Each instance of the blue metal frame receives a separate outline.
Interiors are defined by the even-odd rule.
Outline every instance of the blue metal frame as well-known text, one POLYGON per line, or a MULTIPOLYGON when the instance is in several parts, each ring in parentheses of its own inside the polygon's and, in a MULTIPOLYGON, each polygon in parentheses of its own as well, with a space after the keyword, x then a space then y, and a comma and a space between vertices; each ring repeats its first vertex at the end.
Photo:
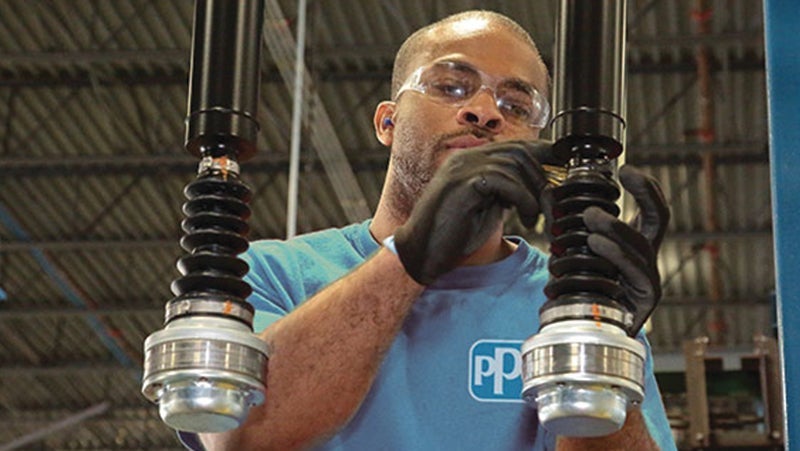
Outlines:
POLYGON ((765 0, 764 4, 767 81, 769 113, 771 179, 774 240, 776 264, 778 321, 783 376, 786 449, 791 449, 791 443, 800 441, 798 430, 800 417, 800 328, 793 321, 800 318, 800 239, 796 236, 800 234, 800 38, 800 2, 796 0, 765 0))

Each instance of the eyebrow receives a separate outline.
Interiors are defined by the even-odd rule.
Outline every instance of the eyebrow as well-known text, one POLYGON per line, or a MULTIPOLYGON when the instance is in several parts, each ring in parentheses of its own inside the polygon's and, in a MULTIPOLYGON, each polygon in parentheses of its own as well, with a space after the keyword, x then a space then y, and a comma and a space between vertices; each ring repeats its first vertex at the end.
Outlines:
MULTIPOLYGON (((539 90, 532 84, 518 77, 502 78, 499 84, 520 90, 532 94, 534 91, 539 92, 539 90)), ((457 70, 462 72, 481 73, 481 71, 472 65, 464 61, 447 59, 445 60, 438 61, 433 64, 441 64, 450 65, 457 70)))
POLYGON ((479 70, 470 64, 461 61, 455 60, 441 60, 443 61, 438 61, 433 65, 447 65, 452 67, 460 72, 467 72, 477 74, 481 73, 479 70))
POLYGON ((533 94, 534 91, 538 91, 534 86, 527 82, 521 79, 517 78, 510 78, 502 80, 501 85, 502 85, 523 91, 529 94, 533 94))

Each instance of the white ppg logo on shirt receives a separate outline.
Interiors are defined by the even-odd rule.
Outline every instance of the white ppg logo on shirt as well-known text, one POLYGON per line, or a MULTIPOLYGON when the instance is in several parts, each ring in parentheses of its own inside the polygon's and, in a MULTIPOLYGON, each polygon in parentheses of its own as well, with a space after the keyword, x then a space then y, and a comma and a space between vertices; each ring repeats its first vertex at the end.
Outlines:
POLYGON ((521 398, 522 383, 521 370, 522 366, 521 349, 523 341, 482 339, 477 341, 470 347, 469 354, 470 363, 469 368, 469 393, 476 400, 486 402, 524 402, 521 398))

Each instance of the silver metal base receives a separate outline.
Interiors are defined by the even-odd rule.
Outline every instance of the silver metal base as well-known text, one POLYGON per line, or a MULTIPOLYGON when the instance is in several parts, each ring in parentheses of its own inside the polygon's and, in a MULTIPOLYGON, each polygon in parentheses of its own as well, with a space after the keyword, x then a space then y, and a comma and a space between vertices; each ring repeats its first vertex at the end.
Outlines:
POLYGON ((538 407, 538 416, 543 427, 558 435, 578 437, 592 437, 609 435, 619 430, 625 422, 628 400, 624 392, 604 386, 556 385, 540 391, 535 400, 538 407))
POLYGON ((194 432, 221 432, 238 427, 245 421, 251 407, 264 402, 267 350, 266 344, 252 333, 245 325, 237 321, 221 318, 191 317, 176 320, 168 324, 166 328, 149 336, 145 342, 145 365, 142 392, 150 400, 159 403, 159 410, 162 420, 169 426, 178 430, 194 432))
POLYGON ((249 390, 245 387, 238 387, 226 388, 222 382, 215 382, 197 380, 186 381, 185 385, 171 384, 165 387, 159 401, 159 412, 162 419, 169 426, 177 430, 196 432, 220 432, 237 428, 246 419, 250 406, 260 404, 249 399, 251 395, 249 390))
POLYGON ((608 435, 620 429, 624 423, 629 409, 637 407, 643 399, 645 349, 641 343, 627 336, 622 329, 602 322, 582 320, 570 320, 550 324, 526 341, 522 348, 523 370, 523 397, 537 409, 540 423, 551 432, 560 435, 579 437, 588 437, 608 435))

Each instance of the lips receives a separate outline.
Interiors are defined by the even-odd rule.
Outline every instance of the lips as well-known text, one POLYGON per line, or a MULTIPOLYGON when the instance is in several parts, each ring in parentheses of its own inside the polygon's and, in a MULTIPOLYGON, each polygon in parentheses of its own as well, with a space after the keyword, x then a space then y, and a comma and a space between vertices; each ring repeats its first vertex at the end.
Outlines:
POLYGON ((450 139, 445 142, 445 147, 449 149, 464 148, 468 148, 480 146, 489 142, 489 139, 483 138, 479 138, 471 134, 460 136, 450 139))

